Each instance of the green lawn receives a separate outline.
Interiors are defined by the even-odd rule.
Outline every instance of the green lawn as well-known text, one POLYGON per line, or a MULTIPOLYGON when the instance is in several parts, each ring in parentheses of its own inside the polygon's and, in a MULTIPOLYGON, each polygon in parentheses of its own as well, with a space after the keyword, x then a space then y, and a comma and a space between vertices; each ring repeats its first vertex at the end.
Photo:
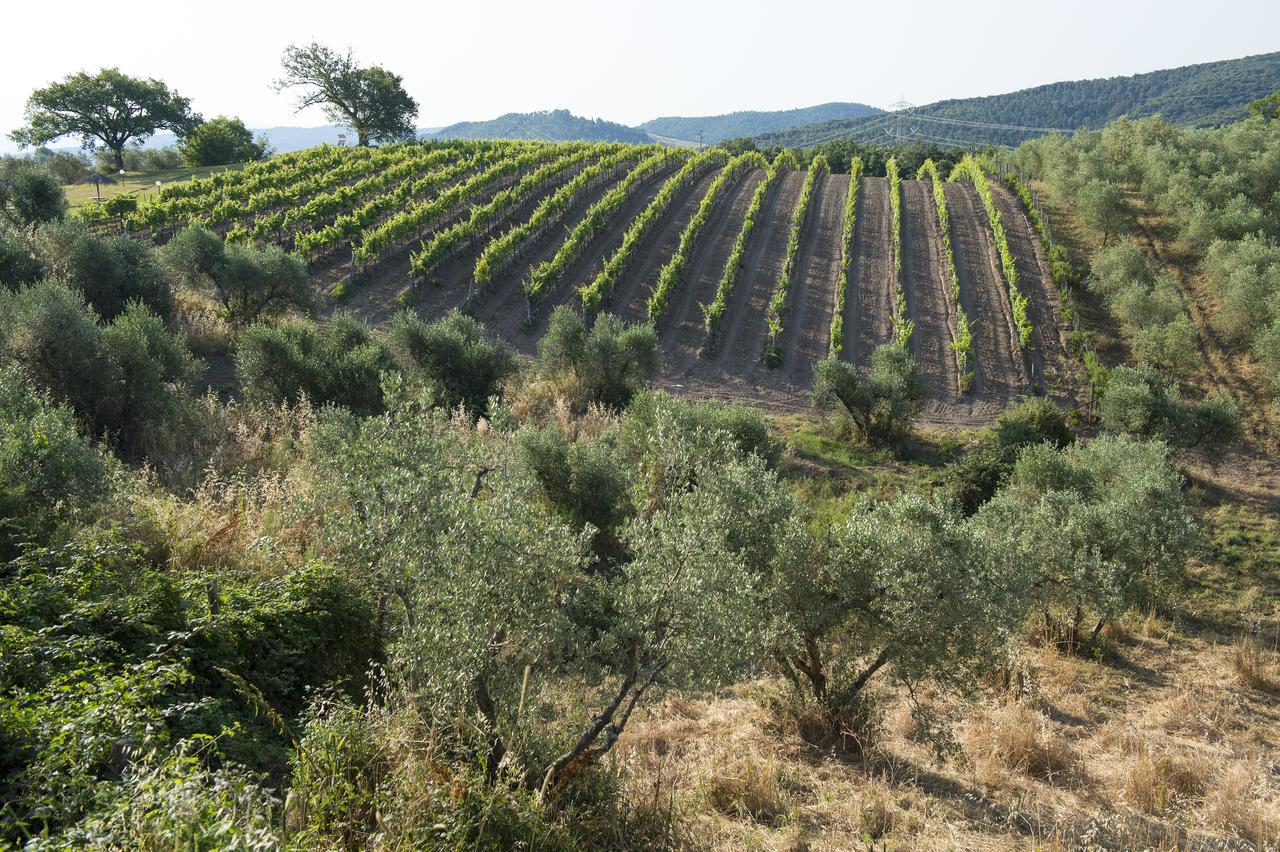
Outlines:
MULTIPOLYGON (((126 172, 123 178, 117 175, 111 177, 117 183, 101 185, 101 195, 103 199, 122 193, 134 193, 139 195, 140 201, 155 195, 156 190, 155 181, 161 181, 162 185, 189 180, 193 178, 206 176, 217 171, 236 170, 243 167, 243 163, 220 166, 165 170, 146 172, 126 172)), ((98 196, 96 187, 92 184, 74 184, 64 187, 69 203, 74 207, 95 200, 98 196)))

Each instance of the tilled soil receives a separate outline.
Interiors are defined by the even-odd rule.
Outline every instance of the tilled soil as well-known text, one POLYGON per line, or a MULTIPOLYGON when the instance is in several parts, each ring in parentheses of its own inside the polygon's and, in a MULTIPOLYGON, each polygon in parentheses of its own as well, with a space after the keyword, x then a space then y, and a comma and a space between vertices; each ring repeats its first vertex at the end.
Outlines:
POLYGON ((1042 245, 1020 202, 1008 187, 998 181, 990 181, 992 193, 1003 222, 1018 274, 1019 288, 1029 303, 1028 313, 1033 329, 1033 348, 1034 381, 1064 404, 1072 404, 1074 396, 1070 391, 1072 383, 1064 372, 1071 369, 1066 350, 1067 325, 1062 314, 1061 296, 1052 279, 1042 245))
MULTIPOLYGON (((744 401, 778 413, 807 409, 813 365, 827 356, 840 262, 840 235, 849 176, 830 175, 819 178, 802 231, 784 321, 782 366, 773 369, 761 362, 767 339, 766 309, 780 273, 804 173, 781 174, 765 198, 712 352, 707 352, 701 304, 711 301, 762 173, 758 170, 738 178, 718 202, 700 236, 658 331, 666 360, 658 385, 691 397, 744 401)), ((930 384, 930 396, 920 421, 939 426, 971 426, 989 423, 1005 405, 1030 391, 1028 369, 1017 341, 986 215, 972 187, 960 183, 946 185, 962 302, 974 325, 975 383, 971 394, 961 394, 953 349, 955 312, 942 252, 941 234, 928 183, 903 181, 903 278, 910 316, 916 324, 911 347, 930 384)), ((531 355, 546 317, 559 304, 575 304, 577 288, 595 275, 669 175, 667 171, 640 187, 608 226, 534 309, 535 329, 529 333, 521 283, 531 266, 552 257, 571 228, 612 183, 594 188, 563 221, 531 244, 523 258, 467 303, 478 246, 441 265, 433 276, 440 284, 419 287, 413 308, 430 320, 463 305, 519 350, 531 355)), ((864 177, 860 183, 846 305, 843 358, 864 368, 874 347, 891 341, 894 274, 887 179, 864 177)), ((647 321, 647 301, 660 269, 670 258, 718 171, 712 169, 685 187, 643 242, 603 308, 633 323, 647 321)), ((1064 354, 1056 296, 1029 224, 1013 198, 998 196, 1037 328, 1037 346, 1050 364, 1064 354)), ((408 281, 408 249, 368 278, 344 307, 371 322, 382 323, 396 311, 395 297, 408 281)), ((561 181, 502 218, 507 226, 526 217, 561 181)))
POLYGON ((845 337, 842 357, 865 368, 868 364, 870 353, 878 346, 891 342, 893 335, 892 323, 894 271, 892 255, 891 211, 887 178, 864 177, 860 179, 854 239, 854 255, 846 296, 845 337))
POLYGON ((909 316, 914 325, 911 349, 929 386, 930 409, 936 409, 938 404, 953 406, 960 402, 959 375, 953 349, 955 318, 946 277, 941 237, 929 183, 922 181, 902 181, 902 275, 909 316))
POLYGON ((1019 349, 1006 290, 999 267, 994 241, 981 201, 973 187, 965 183, 946 183, 945 187, 950 217, 953 251, 961 288, 961 303, 970 319, 973 337, 974 379, 972 394, 976 399, 1005 404, 1028 392, 1029 384, 1024 358, 1019 349))
MULTIPOLYGON (((739 274, 721 322, 721 329, 713 357, 701 359, 692 370, 677 375, 665 371, 661 383, 672 389, 706 397, 747 399, 771 408, 791 410, 802 406, 804 389, 789 388, 782 380, 780 372, 766 367, 761 361, 767 339, 766 310, 783 263, 792 214, 798 202, 804 174, 793 172, 778 176, 767 195, 759 218, 747 243, 743 268, 739 274)), ((726 238, 731 242, 737 236, 735 231, 726 238)))
POLYGON ((756 170, 739 179, 719 202, 700 236, 698 244, 686 266, 683 278, 659 327, 668 373, 675 375, 687 374, 696 365, 706 340, 705 321, 701 305, 713 301, 735 241, 745 219, 746 212, 757 189, 765 174, 763 170, 756 170))
POLYGON ((719 169, 710 169, 698 179, 685 186, 668 207, 664 215, 636 248, 636 254, 629 267, 615 283, 613 294, 605 297, 602 309, 616 314, 629 323, 642 323, 648 320, 647 302, 660 272, 675 252, 684 228, 697 212, 703 198, 719 173, 719 169))
POLYGON ((813 366, 827 357, 830 350, 830 328, 834 310, 841 255, 840 239, 849 180, 849 175, 825 175, 817 183, 802 233, 791 284, 789 311, 784 319, 783 350, 783 371, 788 383, 804 387, 812 385, 813 366))
MULTIPOLYGON (((633 220, 646 208, 675 169, 674 165, 663 168, 635 187, 605 228, 584 246, 577 260, 570 264, 561 280, 546 291, 532 310, 534 325, 532 329, 527 326, 526 303, 521 284, 529 269, 554 255, 563 242, 550 234, 545 236, 552 244, 543 257, 539 257, 517 270, 509 271, 505 277, 510 279, 481 313, 482 319, 496 332, 526 354, 533 353, 546 320, 554 309, 565 304, 578 306, 578 288, 592 280, 609 257, 616 251, 633 220)), ((565 236, 586 212, 586 207, 566 220, 565 236)))

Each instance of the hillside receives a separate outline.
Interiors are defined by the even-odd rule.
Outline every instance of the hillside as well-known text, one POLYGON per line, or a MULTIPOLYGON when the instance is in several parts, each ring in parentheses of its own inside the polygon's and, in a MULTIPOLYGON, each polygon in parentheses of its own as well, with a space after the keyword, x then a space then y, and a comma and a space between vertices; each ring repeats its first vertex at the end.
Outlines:
MULTIPOLYGON (((1243 118, 1249 101, 1280 89, 1280 52, 1121 77, 1049 84, 1001 95, 943 101, 916 108, 904 120, 906 133, 914 138, 958 143, 1016 145, 1049 129, 1072 131, 1079 128, 1096 129, 1121 116, 1136 118, 1159 114, 1179 126, 1211 126, 1243 118), (970 126, 967 121, 1006 128, 970 126)), ((853 135, 862 141, 895 141, 887 134, 890 125, 879 117, 824 121, 757 136, 763 145, 805 146, 843 134, 853 135)))
POLYGON ((590 119, 574 115, 567 110, 560 109, 539 112, 519 113, 508 113, 488 121, 461 122, 444 128, 433 134, 430 138, 471 140, 482 139, 536 139, 544 141, 571 141, 620 142, 642 144, 650 141, 646 133, 620 124, 600 119, 590 119))
POLYGON ((656 135, 686 140, 697 140, 700 132, 704 143, 711 144, 740 136, 755 136, 817 122, 863 117, 878 114, 882 110, 860 103, 833 102, 802 108, 774 111, 741 111, 719 115, 686 117, 676 116, 655 118, 637 126, 656 135))

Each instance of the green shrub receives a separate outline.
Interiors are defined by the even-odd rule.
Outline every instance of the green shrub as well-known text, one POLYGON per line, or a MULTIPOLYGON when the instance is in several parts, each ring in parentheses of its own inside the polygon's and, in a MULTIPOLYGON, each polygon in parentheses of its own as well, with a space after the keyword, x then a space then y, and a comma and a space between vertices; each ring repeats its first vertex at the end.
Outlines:
POLYGON ((297 403, 304 395, 316 406, 327 404, 341 405, 360 415, 379 414, 384 408, 381 383, 382 374, 395 368, 389 352, 365 324, 346 313, 340 312, 333 315, 325 326, 319 328, 309 321, 289 321, 278 325, 256 324, 241 332, 235 358, 237 375, 248 399, 261 404, 297 403))
POLYGON ((926 392, 924 380, 918 366, 905 349, 896 345, 883 345, 873 350, 869 375, 862 376, 852 364, 836 358, 829 358, 815 365, 811 398, 816 408, 834 411, 851 423, 861 437, 871 442, 881 442, 908 431, 921 408, 926 392))
POLYGON ((1097 620, 1090 635, 1096 637, 1104 623, 1132 606, 1149 607, 1169 593, 1197 536, 1195 521, 1183 501, 1181 476, 1168 464, 1166 445, 1122 436, 1106 436, 1061 450, 1044 443, 1024 448, 1004 489, 978 512, 977 521, 1008 566, 1033 572, 1039 603, 1033 610, 1044 614, 1058 640, 1073 646, 1085 640, 1081 634, 1086 614, 1097 620))
POLYGON ((143 302, 158 315, 166 318, 171 314, 172 300, 168 285, 151 248, 142 242, 122 235, 96 236, 80 224, 69 222, 42 227, 38 234, 39 249, 48 275, 81 291, 85 299, 104 320, 110 321, 134 300, 143 302))
POLYGON ((14 542, 29 534, 39 539, 51 521, 72 516, 79 510, 91 505, 108 492, 111 467, 106 459, 87 445, 78 432, 72 410, 53 402, 47 394, 34 387, 16 366, 0 368, 0 559, 12 556, 14 542))
POLYGON ((538 345, 540 366, 550 372, 572 374, 585 401, 616 409, 624 408, 634 395, 650 383, 660 367, 661 355, 655 331, 648 325, 626 326, 613 314, 600 314, 589 328, 570 306, 559 306, 549 318, 546 331, 538 345))
POLYGON ((490 338, 480 322, 454 309, 443 318, 433 323, 427 323, 411 312, 402 312, 392 322, 387 339, 400 367, 413 382, 431 390, 439 404, 450 410, 462 406, 475 417, 484 411, 490 398, 501 393, 502 382, 516 370, 515 356, 505 344, 490 338))

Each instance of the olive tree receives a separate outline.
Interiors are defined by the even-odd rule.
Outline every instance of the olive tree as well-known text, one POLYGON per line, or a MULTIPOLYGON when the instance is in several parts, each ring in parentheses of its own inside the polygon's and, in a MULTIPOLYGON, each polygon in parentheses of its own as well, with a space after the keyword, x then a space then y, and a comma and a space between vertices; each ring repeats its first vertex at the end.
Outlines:
POLYGON ((1194 402, 1182 399, 1176 386, 1168 382, 1153 368, 1145 366, 1130 367, 1120 366, 1111 371, 1100 407, 1100 414, 1104 431, 1161 440, 1173 447, 1184 449, 1200 449, 1211 459, 1217 459, 1240 438, 1240 408, 1233 398, 1221 391, 1194 402))
POLYGON ((864 440, 878 442, 890 439, 896 434, 909 430, 912 422, 919 413, 926 393, 926 386, 919 367, 906 350, 893 344, 875 348, 871 356, 869 374, 863 375, 851 364, 836 358, 829 358, 815 365, 811 397, 815 407, 835 412, 847 419, 864 440))
POLYGON ((793 686, 823 711, 829 723, 842 733, 853 733, 868 705, 868 687, 883 670, 910 686, 923 683, 965 689, 984 666, 999 662, 999 649, 1026 609, 1026 574, 995 559, 987 537, 961 517, 949 499, 906 494, 886 503, 863 503, 833 527, 826 540, 814 540, 797 530, 778 562, 770 588, 768 629, 773 658, 793 686))
POLYGON ((103 319, 109 320, 121 313, 131 301, 141 301, 161 317, 169 317, 172 305, 171 291, 153 249, 140 241, 121 235, 96 236, 81 223, 69 222, 47 225, 38 232, 37 241, 47 275, 81 291, 85 299, 103 319))
POLYGON ((0 216, 7 218, 15 227, 33 230, 42 223, 61 220, 67 212, 68 204, 61 182, 47 169, 31 164, 27 164, 0 178, 0 216))
POLYGON ((589 327, 570 306, 559 306, 550 316, 547 329, 538 345, 539 361, 544 370, 572 375, 585 401, 617 409, 625 407, 636 393, 652 381, 661 364, 661 353, 655 332, 650 325, 627 326, 613 314, 600 314, 589 327))
MULTIPOLYGON (((596 578, 600 633, 579 638, 575 656, 589 679, 610 683, 604 702, 582 723, 579 733, 547 767, 540 789, 544 796, 566 782, 573 774, 612 749, 638 703, 653 687, 711 687, 730 681, 746 663, 759 659, 763 649, 758 630, 765 580, 793 508, 790 495, 758 456, 738 457, 724 434, 720 435, 721 452, 706 454, 692 472, 691 486, 654 494, 649 506, 630 523, 623 537, 634 557, 612 575, 596 578)), ((682 451, 668 444, 675 456, 682 451)))
POLYGON ((251 325, 240 334, 235 355, 236 373, 248 399, 257 403, 278 404, 283 402, 296 403, 304 396, 317 406, 328 404, 342 405, 358 415, 376 414, 383 411, 382 374, 395 368, 389 352, 364 323, 344 312, 337 312, 323 328, 306 321, 251 325))
POLYGON ((395 316, 387 335, 387 340, 401 368, 415 383, 431 389, 439 404, 451 409, 462 406, 474 416, 484 411, 490 398, 501 393, 502 381, 516 370, 516 361, 510 349, 503 343, 488 336, 483 324, 455 309, 436 322, 427 323, 409 310, 395 316))
POLYGON ((1045 443, 1024 449, 1006 486, 976 514, 975 520, 1010 569, 1031 572, 1035 602, 1050 638, 1071 649, 1085 641, 1081 634, 1086 616, 1095 620, 1087 639, 1094 639, 1106 623, 1132 605, 1148 605, 1161 599, 1169 590, 1198 534, 1181 492, 1182 479, 1168 463, 1166 445, 1125 436, 1103 436, 1088 444, 1074 444, 1061 451, 1045 443))
POLYGON ((524 667, 536 667, 539 679, 551 675, 553 652, 567 640, 569 624, 562 603, 586 562, 582 538, 529 501, 532 485, 501 450, 399 388, 387 415, 362 420, 334 408, 324 413, 314 435, 318 508, 327 547, 339 563, 373 582, 379 593, 379 623, 394 636, 393 665, 408 689, 441 719, 473 717, 483 734, 482 759, 491 778, 496 778, 508 749, 503 733, 514 725, 524 667))

